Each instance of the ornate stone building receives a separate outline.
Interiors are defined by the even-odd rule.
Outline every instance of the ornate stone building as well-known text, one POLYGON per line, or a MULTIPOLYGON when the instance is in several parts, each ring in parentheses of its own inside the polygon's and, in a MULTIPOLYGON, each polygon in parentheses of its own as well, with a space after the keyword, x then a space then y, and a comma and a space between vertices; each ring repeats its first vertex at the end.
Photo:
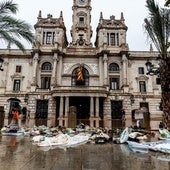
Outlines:
POLYGON ((10 98, 17 98, 21 100, 20 105, 26 109, 27 113, 30 117, 28 126, 38 125, 42 124, 50 126, 61 126, 72 127, 81 122, 94 127, 100 126, 110 128, 134 125, 137 119, 143 119, 146 126, 152 129, 157 129, 160 121, 162 120, 162 113, 159 108, 161 100, 161 91, 156 76, 150 76, 146 75, 146 70, 145 63, 148 59, 153 61, 157 53, 150 49, 150 51, 129 51, 128 44, 126 41, 126 36, 128 28, 125 24, 126 23, 122 12, 118 20, 113 15, 108 19, 104 19, 101 12, 96 32, 96 42, 92 44, 91 39, 93 31, 91 25, 91 0, 73 0, 73 8, 71 34, 72 42, 67 42, 66 29, 63 19, 63 15, 61 11, 59 18, 55 18, 49 13, 46 18, 43 18, 40 10, 35 27, 35 41, 32 48, 24 53, 18 50, 8 48, 0 50, 0 54, 4 60, 4 71, 0 73, 0 105, 4 107, 6 124, 10 113, 12 102, 6 102, 10 98), (143 111, 147 114, 142 116, 143 111))

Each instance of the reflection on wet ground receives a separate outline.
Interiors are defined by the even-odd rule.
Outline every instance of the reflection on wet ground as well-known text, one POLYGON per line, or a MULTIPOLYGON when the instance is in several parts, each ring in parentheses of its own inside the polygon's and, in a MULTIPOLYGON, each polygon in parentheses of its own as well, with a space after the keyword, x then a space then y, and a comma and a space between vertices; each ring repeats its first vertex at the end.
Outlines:
POLYGON ((49 148, 38 147, 37 145, 33 145, 30 137, 22 136, 0 136, 0 169, 5 170, 43 170, 41 169, 50 170, 170 170, 170 154, 165 154, 157 152, 150 152, 146 154, 135 153, 129 150, 128 145, 124 144, 105 144, 101 145, 97 144, 87 144, 65 150, 58 148, 54 148, 49 150, 49 148))

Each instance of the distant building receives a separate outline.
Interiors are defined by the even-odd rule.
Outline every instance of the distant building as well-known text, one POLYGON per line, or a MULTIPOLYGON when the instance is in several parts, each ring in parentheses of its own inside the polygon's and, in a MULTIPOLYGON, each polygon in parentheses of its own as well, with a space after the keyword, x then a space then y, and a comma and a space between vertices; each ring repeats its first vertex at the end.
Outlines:
POLYGON ((96 32, 96 40, 93 46, 91 39, 93 31, 91 25, 91 0, 73 0, 73 9, 71 33, 72 41, 68 43, 66 33, 66 29, 61 11, 59 18, 55 18, 50 14, 43 18, 40 10, 35 27, 35 41, 32 48, 24 53, 22 51, 8 48, 0 50, 0 54, 4 60, 4 71, 0 73, 0 105, 4 106, 5 114, 5 122, 8 123, 8 118, 11 106, 11 102, 6 102, 10 98, 17 98, 21 100, 20 105, 26 109, 30 117, 28 124, 30 127, 34 125, 63 126, 69 127, 81 123, 87 124, 94 127, 106 127, 111 128, 129 126, 136 124, 137 119, 144 119, 150 129, 158 129, 159 123, 162 119, 162 112, 159 108, 161 100, 161 89, 156 76, 147 76, 145 63, 149 58, 153 63, 157 53, 152 50, 152 48, 148 51, 129 51, 128 45, 126 38, 128 27, 124 24, 126 23, 122 12, 119 20, 112 15, 109 19, 104 19, 101 12, 96 32), (142 116, 142 112, 147 112, 147 117, 142 116))

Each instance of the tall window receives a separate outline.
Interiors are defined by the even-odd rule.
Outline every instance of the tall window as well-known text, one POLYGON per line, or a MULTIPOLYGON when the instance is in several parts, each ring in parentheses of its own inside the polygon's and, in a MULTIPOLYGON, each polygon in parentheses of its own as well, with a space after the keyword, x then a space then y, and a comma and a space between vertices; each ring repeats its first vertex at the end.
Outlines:
POLYGON ((21 73, 21 67, 22 66, 18 65, 16 67, 16 73, 21 73))
POLYGON ((84 17, 80 17, 79 19, 79 23, 80 25, 84 25, 84 17))
POLYGON ((51 77, 43 76, 41 78, 41 88, 44 89, 50 89, 51 79, 51 77))
POLYGON ((54 42, 55 32, 44 32, 43 35, 43 44, 53 44, 54 42))
POLYGON ((46 37, 46 44, 51 44, 52 42, 52 37, 53 39, 52 34, 52 32, 47 32, 46 37))
POLYGON ((143 67, 139 67, 138 70, 139 75, 140 74, 144 74, 144 68, 143 67))
POLYGON ((157 77, 156 80, 156 84, 158 85, 162 84, 161 83, 160 77, 157 77))
POLYGON ((110 39, 111 45, 115 45, 115 33, 111 33, 110 35, 110 39))
POLYGON ((16 80, 14 80, 13 91, 20 91, 20 80, 18 79, 16 80))
POLYGON ((42 72, 41 81, 41 88, 44 89, 50 89, 51 79, 51 74, 48 74, 50 72, 47 72, 52 70, 52 66, 50 62, 46 62, 44 63, 43 63, 41 68, 42 72), (47 75, 43 75, 43 74, 46 70, 47 74, 47 75))
POLYGON ((139 86, 141 94, 142 93, 146 93, 146 85, 145 81, 139 81, 139 86))
POLYGON ((118 47, 119 43, 119 33, 107 33, 107 44, 110 45, 114 46, 117 45, 118 47))
POLYGON ((118 90, 119 88, 119 78, 110 78, 110 89, 113 90, 118 90))

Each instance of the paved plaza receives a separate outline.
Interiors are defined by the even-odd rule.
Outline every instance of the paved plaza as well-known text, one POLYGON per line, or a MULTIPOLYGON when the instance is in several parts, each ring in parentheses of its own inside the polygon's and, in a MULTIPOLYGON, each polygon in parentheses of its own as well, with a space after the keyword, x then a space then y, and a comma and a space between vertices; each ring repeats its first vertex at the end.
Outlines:
POLYGON ((146 154, 134 153, 128 149, 127 144, 115 144, 111 143, 105 144, 91 144, 93 143, 86 144, 73 148, 69 148, 66 150, 60 148, 38 147, 37 145, 33 145, 31 141, 31 137, 27 136, 0 136, 0 169, 3 170, 58 170, 170 170, 170 154, 166 154, 155 152, 150 152, 146 154))

